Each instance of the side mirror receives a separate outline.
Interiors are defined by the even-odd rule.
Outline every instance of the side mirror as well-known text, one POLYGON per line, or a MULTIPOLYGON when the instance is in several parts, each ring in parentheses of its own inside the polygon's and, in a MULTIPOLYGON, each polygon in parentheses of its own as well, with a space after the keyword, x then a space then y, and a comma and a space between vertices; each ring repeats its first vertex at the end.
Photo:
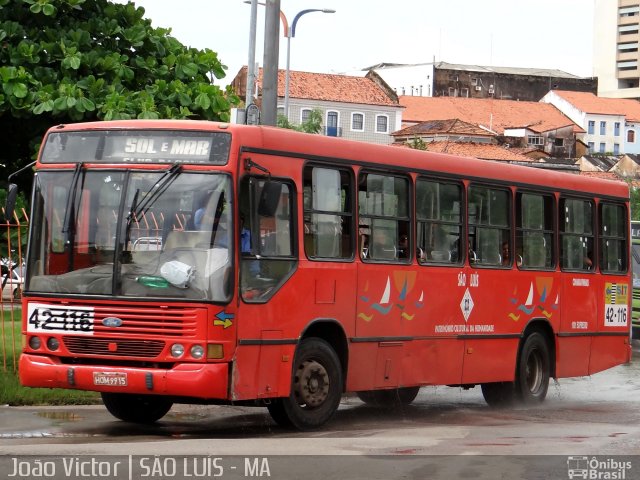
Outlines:
POLYGON ((258 206, 258 211, 259 215, 267 217, 272 217, 275 215, 281 197, 282 187, 282 183, 275 181, 267 180, 262 189, 258 206))
POLYGON ((8 187, 6 200, 5 207, 5 222, 8 223, 10 222, 13 216, 18 192, 18 185, 11 183, 8 187))

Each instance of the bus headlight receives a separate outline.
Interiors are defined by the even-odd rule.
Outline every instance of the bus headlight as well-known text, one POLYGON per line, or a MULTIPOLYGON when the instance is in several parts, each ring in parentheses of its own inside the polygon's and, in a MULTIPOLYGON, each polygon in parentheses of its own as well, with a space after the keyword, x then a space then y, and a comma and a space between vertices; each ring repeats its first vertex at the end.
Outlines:
POLYGON ((190 352, 191 356, 195 359, 199 359, 203 358, 204 354, 204 348, 200 345, 193 345, 190 350, 190 352))
POLYGON ((184 353, 185 350, 183 345, 181 344, 173 344, 171 347, 171 355, 176 358, 180 358, 184 353))
POLYGON ((58 350, 60 345, 58 339, 57 339, 53 337, 49 337, 46 342, 48 350, 54 351, 58 350))
POLYGON ((33 336, 29 338, 29 347, 32 349, 37 350, 41 348, 42 343, 40 338, 36 336, 33 336))

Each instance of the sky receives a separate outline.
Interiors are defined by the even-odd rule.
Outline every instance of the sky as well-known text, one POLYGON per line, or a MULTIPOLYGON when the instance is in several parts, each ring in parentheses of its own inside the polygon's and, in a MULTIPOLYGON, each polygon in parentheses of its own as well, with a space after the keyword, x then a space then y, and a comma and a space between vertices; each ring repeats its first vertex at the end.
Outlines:
MULTIPOLYGON (((290 70, 324 73, 348 74, 379 63, 424 63, 436 60, 452 63, 490 66, 558 69, 579 76, 592 77, 593 27, 593 0, 282 0, 280 7, 290 24, 299 11, 310 8, 335 9, 335 13, 309 13, 300 17, 296 26, 296 36, 290 40, 290 70)), ((241 0, 134 0, 135 4, 144 8, 154 27, 171 28, 173 36, 186 46, 216 51, 222 63, 228 67, 227 76, 218 82, 223 86, 231 82, 242 66, 248 63, 250 6, 241 0)), ((262 67, 264 51, 264 7, 258 6, 256 45, 256 60, 262 67)), ((279 68, 285 69, 287 44, 280 24, 279 68)))

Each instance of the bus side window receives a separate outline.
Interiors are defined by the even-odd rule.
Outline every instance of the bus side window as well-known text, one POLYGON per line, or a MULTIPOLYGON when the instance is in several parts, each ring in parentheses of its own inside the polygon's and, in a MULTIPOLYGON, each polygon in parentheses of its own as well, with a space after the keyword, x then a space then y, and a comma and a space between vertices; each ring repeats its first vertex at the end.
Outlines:
MULTIPOLYGON (((240 200, 239 213, 244 219, 244 227, 251 236, 251 251, 241 251, 240 256, 240 288, 242 297, 245 302, 265 302, 275 294, 294 269, 297 261, 294 241, 295 227, 292 221, 295 217, 293 204, 295 197, 292 185, 288 182, 257 177, 246 176, 241 182, 239 196, 240 200)), ((238 248, 241 247, 241 232, 238 228, 238 248)))
POLYGON ((353 257, 354 244, 353 240, 353 182, 351 172, 346 170, 307 165, 303 173, 304 241, 305 253, 310 258, 348 259, 353 257))
MULTIPOLYGON (((541 269, 552 268, 555 264, 555 250, 554 246, 555 224, 554 219, 555 205, 554 198, 550 195, 546 195, 535 193, 518 192, 516 198, 516 258, 518 267, 541 269)), ((568 251, 567 245, 564 251, 568 251)))
POLYGON ((406 177, 383 174, 362 172, 358 180, 358 206, 360 215, 359 219, 360 223, 359 229, 361 234, 367 233, 368 239, 365 257, 361 246, 361 258, 366 261, 395 261, 401 263, 408 263, 412 256, 410 252, 405 252, 401 256, 401 235, 409 235, 410 230, 409 213, 409 183, 406 177))
MULTIPOLYGON (((626 272, 628 261, 628 248, 626 226, 626 215, 624 206, 603 201, 600 205, 600 267, 602 271, 618 273, 626 272)), ((595 259, 591 255, 590 260, 595 263, 595 259)))
MULTIPOLYGON (((476 185, 471 185, 469 189, 469 225, 470 239, 475 238, 470 248, 476 254, 478 265, 494 267, 503 267, 512 265, 510 257, 507 264, 503 264, 502 253, 502 247, 506 241, 510 247, 511 226, 510 221, 510 204, 511 196, 508 190, 495 188, 490 186, 476 185)), ((470 258, 474 259, 470 251, 470 258)))
POLYGON ((560 223, 561 247, 561 264, 563 269, 574 270, 594 270, 594 260, 593 256, 594 248, 594 206, 592 201, 572 198, 563 198, 560 203, 561 219, 560 223))

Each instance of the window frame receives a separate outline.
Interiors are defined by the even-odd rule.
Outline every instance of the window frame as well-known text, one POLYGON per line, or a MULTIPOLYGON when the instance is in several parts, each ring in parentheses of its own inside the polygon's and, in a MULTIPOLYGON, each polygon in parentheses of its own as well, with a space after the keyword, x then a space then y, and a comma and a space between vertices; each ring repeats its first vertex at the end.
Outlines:
POLYGON ((539 191, 519 189, 515 195, 515 249, 514 254, 518 268, 524 270, 552 271, 556 268, 558 259, 557 248, 557 212, 558 212, 555 195, 548 193, 543 193, 539 191), (522 225, 522 198, 524 195, 537 196, 543 198, 543 223, 548 220, 547 215, 551 214, 550 223, 550 229, 546 223, 542 228, 534 228, 522 225), (521 255, 520 252, 524 252, 525 248, 525 244, 524 239, 527 233, 533 234, 540 233, 545 241, 545 259, 550 251, 550 265, 536 266, 529 265, 528 259, 526 255, 521 255), (550 234, 549 245, 546 244, 546 240, 550 234), (547 204, 549 207, 547 211, 547 204))
POLYGON ((306 108, 302 108, 300 111, 300 122, 301 124, 307 121, 308 121, 310 115, 313 110, 314 109, 306 108), (305 118, 305 114, 307 114, 307 118, 305 118))
POLYGON ((629 242, 630 224, 628 216, 628 212, 625 204, 617 202, 604 200, 599 202, 597 215, 598 221, 598 233, 597 237, 598 249, 598 263, 601 273, 613 275, 625 275, 629 269, 629 242), (605 234, 606 225, 603 216, 603 211, 605 206, 611 206, 622 209, 624 227, 622 236, 618 235, 611 235, 605 234), (608 240, 615 240, 623 242, 619 250, 624 256, 622 265, 624 268, 616 270, 606 268, 604 256, 607 250, 604 243, 608 240))
MULTIPOLYGON (((508 269, 512 268, 513 262, 513 255, 510 255, 510 261, 508 265, 503 265, 502 252, 502 245, 507 241, 511 252, 513 251, 513 193, 511 188, 483 182, 470 182, 466 190, 467 237, 468 255, 470 264, 473 268, 508 269), (471 202, 473 195, 473 190, 479 188, 485 189, 491 192, 501 192, 507 194, 506 205, 507 209, 506 214, 506 226, 495 225, 478 221, 472 223, 471 202), (498 231, 500 238, 497 244, 492 246, 493 253, 498 257, 498 262, 486 262, 482 259, 482 255, 478 256, 477 253, 481 250, 479 241, 480 233, 485 231, 498 231)), ((483 212, 477 212, 476 216, 483 212)))
POLYGON ((587 273, 592 274, 596 272, 597 246, 597 239, 595 221, 596 223, 597 212, 594 199, 590 197, 586 197, 565 195, 561 195, 558 202, 558 244, 559 248, 558 255, 558 262, 562 271, 587 273), (561 220, 567 217, 565 205, 567 201, 580 201, 591 205, 591 233, 579 232, 567 232, 564 227, 565 223, 561 220), (578 268, 565 266, 565 261, 566 255, 564 249, 564 241, 565 237, 578 237, 583 246, 586 239, 587 243, 585 256, 590 258, 592 264, 591 268, 585 267, 584 262, 582 267, 578 268), (591 246, 591 252, 588 251, 591 246), (583 241, 582 237, 586 237, 583 241), (590 238, 591 242, 587 242, 590 238))
POLYGON ((351 131, 358 132, 364 132, 365 130, 365 122, 366 118, 364 113, 362 112, 352 112, 351 115, 351 120, 350 125, 351 131), (355 128, 354 124, 356 115, 357 116, 361 116, 361 128, 355 128))
POLYGON ((389 132, 389 125, 390 121, 389 116, 388 114, 376 114, 375 121, 375 133, 384 134, 388 134, 389 132), (386 130, 382 131, 383 130, 379 130, 379 119, 381 118, 385 118, 386 120, 386 130))
POLYGON ((414 194, 415 198, 414 221, 414 226, 416 233, 416 244, 415 251, 418 252, 418 263, 422 265, 428 265, 451 266, 458 267, 464 264, 466 256, 465 249, 461 246, 466 244, 466 192, 465 187, 462 181, 446 180, 439 178, 420 175, 415 179, 414 194), (454 186, 459 189, 459 196, 460 208, 458 221, 447 221, 440 217, 436 218, 424 218, 420 216, 418 204, 418 191, 420 182, 436 183, 440 185, 454 186), (433 225, 435 230, 439 227, 444 230, 447 227, 453 227, 457 226, 459 230, 457 254, 457 259, 453 259, 454 250, 449 248, 449 260, 428 259, 426 245, 421 245, 420 243, 422 224, 433 225))
MULTIPOLYGON (((355 177, 352 169, 345 167, 334 167, 330 165, 309 162, 305 164, 303 168, 302 180, 303 200, 302 210, 304 223, 302 229, 305 240, 303 247, 304 252, 307 258, 312 261, 335 262, 349 262, 353 261, 355 254, 355 240, 356 202, 354 193, 355 189, 355 177), (349 255, 345 256, 331 256, 311 255, 307 248, 306 240, 307 236, 305 227, 307 215, 323 214, 339 216, 342 219, 347 218, 351 219, 348 233, 349 241, 349 255), (304 193, 306 185, 306 172, 314 169, 317 168, 328 170, 333 170, 347 175, 348 187, 347 197, 345 205, 345 211, 328 211, 315 209, 312 204, 310 209, 305 205, 304 198, 304 193)), ((342 221, 343 226, 346 222, 342 221)))
POLYGON ((372 169, 363 169, 358 172, 357 183, 357 203, 358 235, 359 254, 360 260, 366 263, 383 263, 408 264, 413 261, 413 248, 412 230, 414 187, 411 177, 397 172, 391 172, 372 169), (360 192, 369 190, 359 188, 361 185, 366 184, 365 178, 370 175, 374 175, 382 177, 405 180, 406 189, 406 216, 362 213, 360 203, 360 192), (394 242, 394 258, 384 259, 372 258, 371 250, 375 233, 373 226, 375 220, 390 221, 395 222, 395 227, 397 232, 397 236, 394 242), (402 236, 407 234, 409 254, 405 257, 401 258, 398 254, 397 246, 402 236), (365 248, 364 237, 368 235, 366 239, 368 243, 365 248), (369 229, 365 234, 362 229, 369 229), (369 219, 368 223, 362 221, 369 219), (404 224, 404 228, 400 227, 404 224))

